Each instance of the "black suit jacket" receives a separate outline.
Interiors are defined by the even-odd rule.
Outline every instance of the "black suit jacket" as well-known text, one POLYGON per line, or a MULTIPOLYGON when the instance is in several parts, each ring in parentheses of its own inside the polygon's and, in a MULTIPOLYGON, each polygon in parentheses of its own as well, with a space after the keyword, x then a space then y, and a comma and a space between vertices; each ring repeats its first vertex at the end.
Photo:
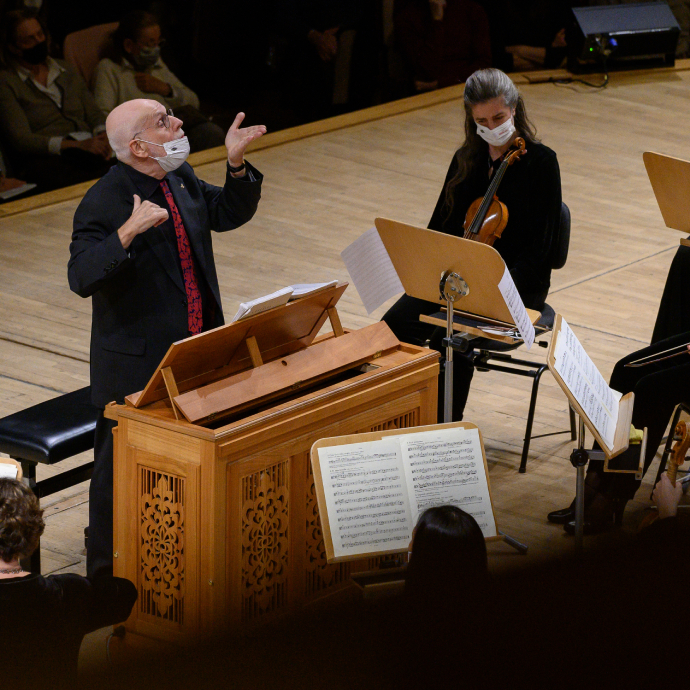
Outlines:
MULTIPOLYGON (((88 191, 75 213, 68 271, 69 287, 82 297, 92 297, 91 370, 92 403, 99 407, 142 389, 172 343, 189 336, 186 295, 178 257, 162 226, 151 228, 134 239, 126 252, 116 232, 132 214, 134 193, 144 200, 150 198, 159 188, 159 181, 118 163, 88 191)), ((227 172, 224 188, 216 187, 198 179, 187 163, 166 177, 188 235, 200 284, 205 290, 204 331, 224 324, 210 230, 222 232, 236 228, 252 218, 260 198, 262 175, 249 165, 255 180, 234 178, 227 172)))

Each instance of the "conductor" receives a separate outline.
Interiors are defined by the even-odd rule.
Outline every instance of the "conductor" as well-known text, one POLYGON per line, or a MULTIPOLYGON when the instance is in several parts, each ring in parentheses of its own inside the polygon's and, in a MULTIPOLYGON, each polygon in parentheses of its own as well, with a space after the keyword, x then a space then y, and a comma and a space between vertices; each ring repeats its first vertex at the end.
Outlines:
MULTIPOLYGON (((90 367, 92 403, 101 410, 111 401, 123 402, 124 396, 142 390, 172 342, 223 325, 222 307, 210 231, 224 232, 236 228, 253 218, 260 198, 262 175, 243 158, 248 144, 266 132, 264 125, 240 128, 245 114, 239 113, 226 135, 227 163, 224 187, 218 187, 200 180, 186 161, 190 148, 179 118, 157 101, 140 99, 126 102, 112 110, 106 121, 106 134, 119 162, 87 192, 75 213, 68 271, 69 288, 82 297, 92 297, 91 363, 90 367)), ((90 489, 87 576, 112 575, 113 487, 113 423, 101 414, 96 428, 94 456, 95 464, 90 489)))

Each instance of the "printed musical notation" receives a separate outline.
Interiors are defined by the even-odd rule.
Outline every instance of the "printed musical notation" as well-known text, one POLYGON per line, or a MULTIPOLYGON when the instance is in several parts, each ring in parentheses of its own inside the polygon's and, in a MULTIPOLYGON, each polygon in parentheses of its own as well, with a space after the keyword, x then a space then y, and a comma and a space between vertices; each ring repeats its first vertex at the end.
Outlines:
POLYGON ((477 429, 451 428, 391 436, 374 442, 319 448, 319 461, 334 557, 341 557, 407 549, 419 514, 428 507, 444 504, 457 505, 474 516, 487 537, 497 535, 490 498, 480 439, 477 429))
POLYGON ((412 524, 399 444, 395 441, 385 440, 327 448, 322 448, 319 452, 324 491, 330 518, 331 537, 335 554, 343 556, 356 554, 376 543, 382 551, 398 548, 404 550, 408 547, 411 535, 412 524))
POLYGON ((400 437, 404 464, 410 498, 410 507, 414 522, 425 509, 434 505, 451 504, 456 505, 474 516, 477 521, 486 523, 483 529, 485 536, 495 536, 496 532, 482 453, 480 437, 477 429, 465 429, 456 427, 400 437), (487 518, 479 521, 479 516, 487 518))
POLYGON ((555 368, 563 381, 596 429, 609 449, 613 448, 619 408, 620 393, 610 388, 566 321, 561 318, 561 325, 554 353, 555 368))

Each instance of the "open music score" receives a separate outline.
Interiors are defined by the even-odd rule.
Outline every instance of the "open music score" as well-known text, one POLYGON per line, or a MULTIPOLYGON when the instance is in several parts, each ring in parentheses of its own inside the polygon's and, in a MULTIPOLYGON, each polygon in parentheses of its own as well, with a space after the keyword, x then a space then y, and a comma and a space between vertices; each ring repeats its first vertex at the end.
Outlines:
POLYGON ((587 354, 575 334, 565 320, 561 319, 559 331, 554 336, 557 340, 554 352, 555 367, 561 378, 589 418, 609 449, 613 449, 621 393, 610 388, 592 360, 587 354))
MULTIPOLYGON (((580 416, 603 450, 607 462, 627 449, 629 444, 634 393, 621 394, 610 388, 562 315, 557 314, 547 360, 548 366, 560 386, 568 398, 572 407, 580 416)), ((644 450, 646 437, 642 446, 644 450)))
POLYGON ((456 505, 473 516, 487 539, 499 539, 492 502, 482 441, 476 425, 461 422, 413 429, 371 433, 318 441, 312 448, 312 463, 328 562, 407 551, 419 516, 426 508, 438 505, 456 505))

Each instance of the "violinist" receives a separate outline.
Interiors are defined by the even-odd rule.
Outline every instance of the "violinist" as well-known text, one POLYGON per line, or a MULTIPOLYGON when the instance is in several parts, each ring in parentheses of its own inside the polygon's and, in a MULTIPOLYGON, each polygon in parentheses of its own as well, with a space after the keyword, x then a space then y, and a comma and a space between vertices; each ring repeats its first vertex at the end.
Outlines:
MULTIPOLYGON (((501 236, 493 245, 505 261, 526 307, 538 310, 543 308, 550 284, 552 245, 560 222, 561 202, 560 174, 556 154, 538 141, 534 127, 528 118, 522 97, 509 77, 498 69, 489 68, 476 71, 466 81, 464 95, 465 121, 465 141, 455 153, 429 224, 430 229, 462 237, 467 213, 471 203, 485 195, 494 175, 519 136, 525 141, 526 152, 507 169, 497 191, 497 196, 508 208, 508 222, 501 236)), ((418 321, 420 314, 431 314, 439 311, 439 306, 404 294, 382 318, 401 341, 422 345, 431 338, 431 347, 441 352, 445 330, 418 321)), ((461 421, 473 373, 471 354, 454 356, 453 421, 461 421)), ((439 376, 439 421, 443 419, 443 376, 439 376)))

